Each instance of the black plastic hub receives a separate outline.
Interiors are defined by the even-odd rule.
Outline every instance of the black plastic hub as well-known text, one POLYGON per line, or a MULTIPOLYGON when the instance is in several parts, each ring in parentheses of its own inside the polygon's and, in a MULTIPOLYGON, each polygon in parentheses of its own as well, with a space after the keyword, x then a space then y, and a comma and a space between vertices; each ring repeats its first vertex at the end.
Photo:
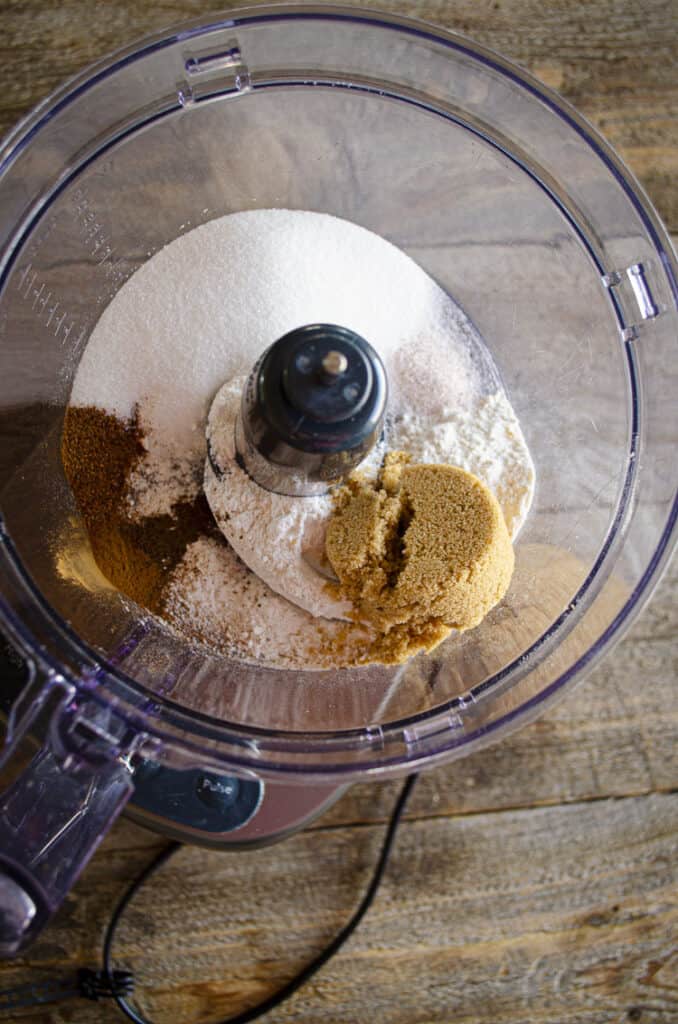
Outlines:
POLYGON ((267 350, 255 372, 255 412, 267 425, 275 440, 307 453, 349 451, 362 446, 365 440, 381 430, 386 400, 386 376, 378 355, 365 339, 354 332, 336 325, 318 324, 296 329, 281 338, 267 350))
POLYGON ((239 463, 260 486, 278 493, 300 496, 324 493, 332 485, 346 478, 374 447, 382 434, 387 400, 387 382, 384 368, 378 355, 365 339, 347 328, 330 324, 312 324, 294 330, 280 338, 265 352, 252 370, 243 392, 241 410, 236 427, 236 449, 239 463))

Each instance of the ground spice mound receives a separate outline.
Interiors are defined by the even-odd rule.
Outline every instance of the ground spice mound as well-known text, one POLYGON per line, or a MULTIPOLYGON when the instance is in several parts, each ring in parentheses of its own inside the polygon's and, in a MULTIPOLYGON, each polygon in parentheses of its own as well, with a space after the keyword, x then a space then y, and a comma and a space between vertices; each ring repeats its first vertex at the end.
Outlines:
POLYGON ((188 545, 201 536, 217 533, 207 502, 202 494, 195 500, 180 502, 173 506, 172 515, 154 516, 135 522, 130 517, 127 501, 127 481, 145 452, 138 415, 126 422, 96 407, 70 406, 65 414, 61 451, 64 469, 88 534, 94 557, 101 572, 124 594, 153 613, 160 613, 162 590, 168 574, 180 562, 188 545))
POLYGON ((353 603, 356 618, 379 633, 369 653, 372 658, 393 663, 404 661, 419 649, 431 650, 455 629, 464 630, 476 626, 508 590, 514 564, 513 549, 500 506, 486 486, 473 475, 453 465, 413 465, 405 452, 389 453, 377 481, 368 481, 356 475, 336 493, 335 510, 327 530, 326 553, 339 581, 338 592, 353 603))

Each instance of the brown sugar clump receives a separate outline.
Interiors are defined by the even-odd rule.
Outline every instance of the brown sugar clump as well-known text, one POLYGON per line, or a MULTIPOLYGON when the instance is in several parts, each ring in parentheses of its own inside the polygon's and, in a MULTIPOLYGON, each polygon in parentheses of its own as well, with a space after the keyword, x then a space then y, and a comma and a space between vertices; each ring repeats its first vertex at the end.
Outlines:
POLYGON ((420 649, 431 650, 452 631, 476 627, 508 590, 514 564, 513 548, 499 504, 487 487, 469 472, 450 465, 413 465, 405 452, 389 453, 377 482, 369 482, 356 476, 336 493, 335 510, 327 530, 326 554, 339 580, 338 592, 353 603, 356 618, 374 629, 376 637, 366 655, 368 659, 398 664, 420 649))

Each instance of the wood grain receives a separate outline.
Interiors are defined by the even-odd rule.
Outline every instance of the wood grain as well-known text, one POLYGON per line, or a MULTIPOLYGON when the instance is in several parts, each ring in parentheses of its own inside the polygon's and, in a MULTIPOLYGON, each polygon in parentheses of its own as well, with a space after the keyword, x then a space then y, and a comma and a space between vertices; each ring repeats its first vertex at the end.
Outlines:
MULTIPOLYGON (((678 677, 678 565, 673 564, 644 615, 627 638, 569 699, 533 725, 495 747, 423 777, 415 790, 381 894, 363 925, 341 954, 294 1000, 265 1019, 269 1022, 383 1022, 387 1024, 675 1024, 678 1019, 678 789, 676 681, 678 677)), ((316 952, 349 915, 368 876, 399 784, 357 785, 314 826, 276 847, 235 857, 186 848, 134 905, 120 935, 119 960, 137 971, 141 1006, 160 1023, 218 1019, 264 997, 316 952)), ((678 232, 678 107, 676 6, 675 1, 567 0, 372 0, 372 6, 427 19, 466 33, 518 61, 576 105, 607 137, 634 170, 670 229, 678 232)), ((207 12, 201 0, 98 0, 0 0, 0 133, 37 101, 89 62, 144 33, 207 12)), ((96 962, 104 924, 115 899, 163 840, 123 820, 114 828, 55 920, 26 959, 0 966, 0 989, 96 962)), ((121 1019, 108 1005, 79 1003, 11 1014, 8 1018, 38 1024, 104 1024, 121 1019)))

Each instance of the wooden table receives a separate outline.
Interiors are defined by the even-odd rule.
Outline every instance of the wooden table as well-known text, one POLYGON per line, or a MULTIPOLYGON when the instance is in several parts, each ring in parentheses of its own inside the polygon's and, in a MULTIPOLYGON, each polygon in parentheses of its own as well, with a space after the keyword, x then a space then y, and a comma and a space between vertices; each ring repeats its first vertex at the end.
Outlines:
MULTIPOLYGON (((422 778, 410 805, 382 891, 371 913, 343 951, 288 1005, 270 1014, 266 1021, 327 1022, 534 1024, 675 1023, 678 1019, 678 935, 676 897, 678 826, 677 602, 678 566, 674 563, 648 609, 625 641, 570 699, 539 721, 496 747, 422 778)), ((371 870, 398 785, 358 785, 309 830, 274 848, 236 857, 186 848, 135 904, 120 934, 121 959, 138 973, 141 1006, 158 1022, 213 1021, 263 998, 309 959, 348 917, 371 870)), ((638 176, 670 229, 678 233, 677 43, 675 0, 454 0, 371 0, 372 6, 419 16, 464 32, 528 67, 577 106, 608 137, 638 176)), ((206 11, 201 0, 0 0, 0 133, 59 82, 102 54, 141 34, 206 11)), ((116 897, 163 841, 123 820, 116 825, 53 923, 23 961, 0 965, 0 989, 97 961, 102 932, 116 897)), ((108 1005, 79 1002, 11 1015, 13 1021, 103 1023, 121 1019, 108 1005)))

